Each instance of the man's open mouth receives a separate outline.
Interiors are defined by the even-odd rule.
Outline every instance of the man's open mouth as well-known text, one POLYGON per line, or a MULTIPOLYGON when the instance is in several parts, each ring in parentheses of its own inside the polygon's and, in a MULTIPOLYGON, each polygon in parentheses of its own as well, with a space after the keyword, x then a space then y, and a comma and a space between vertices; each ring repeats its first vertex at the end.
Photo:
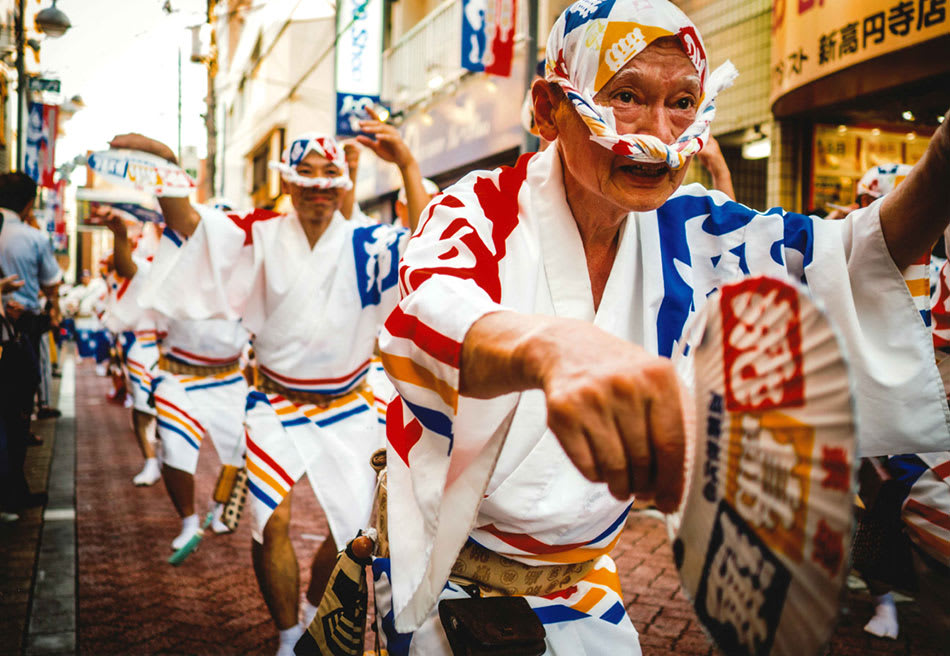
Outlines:
POLYGON ((668 165, 664 163, 655 163, 631 162, 621 166, 620 169, 634 176, 643 177, 658 178, 668 174, 670 170, 668 165))

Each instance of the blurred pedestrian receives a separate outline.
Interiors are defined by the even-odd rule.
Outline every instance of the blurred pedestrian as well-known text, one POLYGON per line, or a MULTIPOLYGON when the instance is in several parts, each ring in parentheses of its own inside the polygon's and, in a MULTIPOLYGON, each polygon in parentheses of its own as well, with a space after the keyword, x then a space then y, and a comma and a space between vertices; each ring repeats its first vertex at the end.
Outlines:
POLYGON ((22 472, 27 446, 31 443, 30 420, 36 391, 40 381, 40 340, 51 325, 50 315, 43 313, 40 298, 41 293, 53 305, 58 299, 58 286, 61 281, 61 272, 55 259, 49 238, 45 233, 29 225, 36 196, 36 184, 28 175, 18 172, 0 174, 0 215, 3 221, 0 231, 0 269, 7 275, 16 275, 23 285, 3 295, 4 308, 16 331, 26 339, 30 353, 24 353, 17 363, 16 384, 3 399, 9 464, 12 475, 6 479, 3 502, 6 509, 45 503, 45 498, 30 494, 22 472))

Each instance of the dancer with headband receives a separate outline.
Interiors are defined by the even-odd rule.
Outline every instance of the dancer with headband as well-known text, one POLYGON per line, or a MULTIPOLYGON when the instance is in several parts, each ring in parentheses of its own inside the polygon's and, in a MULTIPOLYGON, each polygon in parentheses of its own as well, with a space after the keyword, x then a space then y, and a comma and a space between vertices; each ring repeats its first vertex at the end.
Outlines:
MULTIPOLYGON (((143 295, 149 305, 170 316, 189 319, 238 318, 253 336, 257 365, 255 384, 247 396, 247 462, 249 497, 254 519, 252 554, 260 589, 280 635, 279 654, 289 654, 302 629, 298 622, 298 565, 289 534, 291 488, 305 473, 328 519, 330 534, 314 556, 303 621, 309 623, 334 563, 338 545, 346 544, 368 521, 376 476, 368 464, 371 454, 383 444, 383 421, 374 406, 374 394, 366 380, 380 325, 398 301, 397 265, 410 233, 404 229, 383 225, 361 227, 345 220, 339 211, 344 191, 351 186, 342 150, 330 135, 308 134, 292 139, 280 162, 270 164, 281 173, 283 191, 289 195, 294 209, 285 215, 259 209, 242 216, 191 205, 185 198, 159 198, 163 213, 177 243, 157 255, 143 295)), ((174 162, 170 148, 140 135, 122 135, 111 146, 146 151, 174 162)))
POLYGON ((848 348, 863 455, 945 449, 949 439, 946 404, 928 331, 901 274, 937 240, 950 218, 950 121, 938 129, 924 158, 895 193, 834 223, 777 209, 759 213, 695 184, 680 188, 688 163, 707 141, 717 96, 737 74, 729 63, 711 72, 699 31, 681 11, 665 0, 578 0, 561 14, 548 39, 545 79, 534 82, 533 101, 538 131, 552 145, 541 153, 523 156, 513 168, 472 172, 432 202, 402 261, 400 277, 404 295, 379 338, 383 362, 400 395, 388 409, 387 497, 388 552, 375 554, 375 601, 391 654, 446 654, 466 641, 465 624, 496 625, 491 635, 527 645, 540 634, 527 615, 473 608, 440 613, 445 601, 498 595, 524 598, 546 631, 547 654, 640 654, 637 633, 626 612, 611 551, 619 538, 634 494, 652 497, 664 513, 677 509, 683 487, 684 432, 677 379, 692 366, 688 348, 679 372, 668 358, 682 346, 684 328, 714 289, 751 273, 804 283, 824 306, 848 348))

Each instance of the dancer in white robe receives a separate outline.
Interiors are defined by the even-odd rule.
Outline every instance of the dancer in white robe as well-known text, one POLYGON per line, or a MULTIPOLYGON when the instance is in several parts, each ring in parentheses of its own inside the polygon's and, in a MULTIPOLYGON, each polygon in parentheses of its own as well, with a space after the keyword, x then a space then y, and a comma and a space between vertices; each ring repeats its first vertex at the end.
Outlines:
POLYGON ((156 372, 159 356, 159 338, 164 329, 162 318, 158 313, 145 310, 137 303, 136 292, 132 287, 132 258, 144 264, 154 253, 154 246, 147 237, 140 238, 133 253, 126 226, 118 216, 103 217, 114 236, 113 270, 109 273, 103 323, 114 334, 127 336, 123 345, 127 384, 127 392, 132 398, 132 426, 145 460, 143 469, 131 479, 136 486, 152 486, 161 479, 161 469, 156 448, 155 410, 150 403, 152 379, 156 372))
MULTIPOLYGON (((172 550, 182 548, 199 529, 199 517, 195 510, 194 493, 194 477, 201 445, 205 436, 210 436, 221 464, 241 467, 244 462, 244 425, 245 405, 248 386, 241 369, 240 359, 250 336, 238 320, 216 319, 197 321, 173 319, 153 310, 145 310, 139 301, 153 265, 153 258, 130 257, 121 234, 122 222, 113 218, 108 225, 117 234, 115 254, 116 267, 125 277, 120 298, 114 310, 128 316, 139 314, 160 318, 164 326, 160 358, 158 345, 154 344, 153 365, 134 388, 138 404, 140 395, 152 415, 157 417, 157 432, 163 448, 161 474, 172 502, 182 521, 182 529, 171 543, 172 550)), ((139 339, 136 332, 137 339, 129 353, 130 374, 143 367, 137 360, 139 339)), ((221 534, 229 530, 220 519, 222 507, 219 503, 215 508, 214 531, 221 534)))
POLYGON ((472 581, 484 592, 524 595, 547 631, 547 654, 639 653, 637 634, 624 609, 615 565, 608 555, 623 527, 632 492, 653 496, 662 511, 675 509, 681 490, 684 439, 676 379, 690 368, 689 349, 678 373, 668 358, 682 346, 684 328, 715 288, 751 272, 804 282, 824 305, 848 348, 861 430, 858 441, 863 454, 944 450, 949 442, 948 415, 927 329, 900 272, 927 251, 950 219, 950 191, 936 182, 950 175, 950 121, 944 121, 922 162, 894 195, 833 223, 777 209, 761 214, 695 184, 679 189, 687 164, 706 139, 716 93, 730 77, 728 68, 708 75, 706 55, 695 27, 679 10, 663 0, 580 1, 568 8, 553 27, 547 50, 546 79, 535 82, 533 96, 539 130, 554 145, 541 154, 523 156, 515 167, 470 174, 429 205, 399 268, 403 297, 380 338, 383 361, 400 394, 388 411, 388 557, 374 560, 376 602, 391 654, 450 654, 436 608, 440 599, 471 596, 472 581), (508 572, 522 584, 507 586, 508 572))
MULTIPOLYGON (((289 653, 303 629, 297 618, 298 584, 296 558, 288 537, 290 489, 305 473, 327 517, 331 534, 315 556, 303 619, 308 625, 336 559, 336 544, 345 544, 368 522, 376 477, 368 464, 372 453, 383 445, 383 428, 367 379, 380 325, 397 301, 397 264, 409 234, 405 229, 381 225, 360 227, 345 220, 338 210, 348 181, 342 152, 330 136, 306 135, 293 140, 277 165, 294 210, 284 215, 258 209, 244 216, 228 215, 176 199, 159 199, 170 229, 156 260, 144 295, 151 307, 181 319, 239 318, 253 335, 258 380, 247 398, 247 465, 255 542, 252 553, 262 593, 281 634, 281 653, 289 653)), ((138 134, 114 139, 114 147, 134 147, 172 159, 169 149, 138 134)))

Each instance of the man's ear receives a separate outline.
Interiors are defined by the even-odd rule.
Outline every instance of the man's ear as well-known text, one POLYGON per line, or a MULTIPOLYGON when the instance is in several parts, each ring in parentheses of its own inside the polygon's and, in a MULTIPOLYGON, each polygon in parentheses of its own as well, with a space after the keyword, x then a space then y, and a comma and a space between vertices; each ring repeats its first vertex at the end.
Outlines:
POLYGON ((554 84, 543 79, 537 79, 532 86, 532 98, 534 109, 534 116, 535 124, 542 138, 549 142, 555 141, 558 135, 557 121, 555 116, 561 100, 561 93, 559 88, 555 88, 554 84))

